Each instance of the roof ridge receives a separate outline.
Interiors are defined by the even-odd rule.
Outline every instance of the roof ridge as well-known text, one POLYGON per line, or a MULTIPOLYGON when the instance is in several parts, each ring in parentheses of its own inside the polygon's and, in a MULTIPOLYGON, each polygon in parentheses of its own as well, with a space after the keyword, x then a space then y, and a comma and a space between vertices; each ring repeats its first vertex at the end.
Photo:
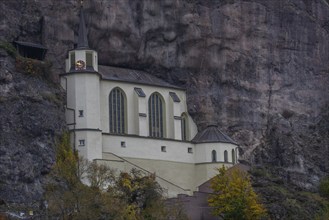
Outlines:
POLYGON ((219 129, 218 126, 215 126, 211 125, 213 126, 208 126, 203 130, 197 133, 193 139, 192 138, 192 142, 197 143, 217 143, 215 142, 221 143, 219 142, 225 143, 229 143, 233 144, 238 145, 235 141, 219 129))

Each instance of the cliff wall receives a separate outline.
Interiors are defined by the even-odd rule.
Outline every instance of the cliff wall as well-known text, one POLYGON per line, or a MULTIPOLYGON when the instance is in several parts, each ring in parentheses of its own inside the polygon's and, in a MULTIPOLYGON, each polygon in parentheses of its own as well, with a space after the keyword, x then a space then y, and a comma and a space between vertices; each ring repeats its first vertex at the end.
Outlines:
MULTIPOLYGON (((221 128, 241 145, 242 157, 251 164, 268 167, 286 183, 302 189, 315 190, 320 178, 329 173, 329 112, 329 6, 325 0, 141 0, 103 0, 91 1, 85 0, 85 13, 90 46, 98 51, 100 64, 118 66, 145 70, 170 82, 187 88, 189 111, 200 129, 211 123, 217 123, 221 128)), ((21 1, 0 1, 0 9, 4 12, 0 19, 0 38, 8 41, 19 40, 40 42, 49 48, 47 57, 53 64, 53 72, 55 76, 63 71, 67 50, 72 49, 77 32, 79 4, 74 0, 62 1, 36 0, 21 1)), ((9 152, 11 139, 5 137, 6 141, 1 143, 4 152, 9 152)), ((27 142, 24 136, 16 136, 17 140, 26 144, 34 143, 34 138, 27 142)), ((18 104, 6 102, 9 109, 20 109, 18 104)), ((4 170, 11 167, 2 166, 4 170)), ((53 145, 46 145, 51 149, 53 145)), ((30 84, 24 79, 26 85, 30 84)))

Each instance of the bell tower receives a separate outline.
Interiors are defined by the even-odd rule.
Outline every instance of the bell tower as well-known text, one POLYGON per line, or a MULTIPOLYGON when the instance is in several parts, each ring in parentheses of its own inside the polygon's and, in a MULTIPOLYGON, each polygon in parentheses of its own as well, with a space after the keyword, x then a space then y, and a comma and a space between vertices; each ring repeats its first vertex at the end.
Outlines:
POLYGON ((66 117, 71 135, 74 149, 78 151, 79 155, 89 160, 100 159, 102 158, 102 135, 100 117, 100 76, 98 72, 98 63, 97 52, 89 47, 83 8, 81 4, 79 19, 79 26, 77 46, 68 52, 68 57, 66 60, 66 73, 61 75, 61 83, 67 94, 66 117))
POLYGON ((70 72, 79 71, 93 71, 97 72, 98 70, 98 60, 97 53, 96 51, 89 48, 89 45, 87 37, 87 31, 85 23, 83 8, 81 4, 80 12, 79 27, 78 36, 78 40, 76 48, 73 50, 69 51, 69 55, 67 60, 66 61, 66 73, 70 72))

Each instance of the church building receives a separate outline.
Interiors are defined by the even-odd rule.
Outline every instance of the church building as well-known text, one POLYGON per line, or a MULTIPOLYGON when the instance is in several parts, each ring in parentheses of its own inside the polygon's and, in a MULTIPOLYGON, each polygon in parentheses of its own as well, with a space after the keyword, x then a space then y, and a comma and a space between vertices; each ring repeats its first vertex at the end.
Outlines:
POLYGON ((185 89, 171 84, 143 71, 107 66, 98 65, 98 53, 89 47, 83 12, 81 9, 77 47, 69 52, 66 61, 65 73, 60 76, 62 86, 65 90, 67 95, 66 112, 66 118, 71 134, 73 147, 78 151, 79 155, 89 160, 95 160, 108 165, 118 171, 128 172, 134 168, 149 173, 154 173, 158 182, 166 191, 168 197, 174 197, 178 194, 192 195, 197 190, 199 186, 214 176, 217 168, 223 165, 229 167, 237 163, 238 155, 238 144, 222 132, 214 125, 209 126, 205 129, 198 132, 197 127, 187 110, 186 95, 185 89))

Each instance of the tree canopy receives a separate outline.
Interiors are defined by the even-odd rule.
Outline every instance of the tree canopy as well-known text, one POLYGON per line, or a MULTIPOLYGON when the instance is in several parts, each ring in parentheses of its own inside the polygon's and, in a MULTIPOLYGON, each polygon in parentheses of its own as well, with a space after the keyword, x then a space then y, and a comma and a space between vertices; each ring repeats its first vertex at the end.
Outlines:
POLYGON ((59 219, 77 219, 81 220, 88 219, 118 219, 132 220, 149 219, 159 220, 172 219, 187 219, 185 215, 175 209, 166 207, 161 187, 156 181, 155 174, 147 174, 137 170, 132 170, 130 173, 122 172, 116 175, 112 169, 105 165, 100 163, 92 162, 79 158, 76 153, 71 149, 68 134, 64 134, 58 145, 56 162, 51 173, 52 178, 47 187, 45 196, 49 206, 49 210, 48 217, 59 219))
POLYGON ((212 179, 211 183, 211 187, 213 190, 213 194, 209 197, 208 202, 210 206, 214 208, 213 214, 220 217, 225 220, 255 220, 260 219, 266 215, 266 211, 262 204, 260 203, 257 195, 252 188, 249 176, 246 172, 241 171, 237 169, 233 169, 229 174, 224 166, 218 169, 218 174, 212 179))

